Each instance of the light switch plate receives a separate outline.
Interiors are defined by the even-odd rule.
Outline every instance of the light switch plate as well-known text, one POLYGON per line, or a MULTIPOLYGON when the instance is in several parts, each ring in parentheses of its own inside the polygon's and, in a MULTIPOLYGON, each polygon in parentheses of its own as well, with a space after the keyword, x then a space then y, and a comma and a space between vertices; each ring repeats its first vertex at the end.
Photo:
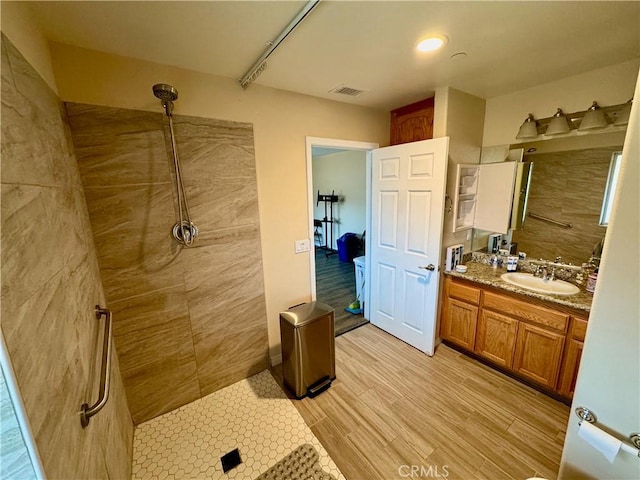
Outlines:
POLYGON ((309 239, 306 239, 302 240, 296 240, 295 243, 295 252, 296 254, 310 251, 310 241, 309 239))

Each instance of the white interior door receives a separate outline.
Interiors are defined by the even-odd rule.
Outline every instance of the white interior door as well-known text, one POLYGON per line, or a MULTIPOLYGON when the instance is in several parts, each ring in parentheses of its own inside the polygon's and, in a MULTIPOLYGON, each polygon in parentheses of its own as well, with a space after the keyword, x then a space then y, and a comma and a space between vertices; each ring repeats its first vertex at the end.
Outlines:
POLYGON ((391 146, 372 151, 371 233, 369 242, 370 266, 370 322, 429 355, 433 355, 434 350, 439 281, 439 269, 444 209, 444 201, 449 138, 445 137, 436 139, 391 146))

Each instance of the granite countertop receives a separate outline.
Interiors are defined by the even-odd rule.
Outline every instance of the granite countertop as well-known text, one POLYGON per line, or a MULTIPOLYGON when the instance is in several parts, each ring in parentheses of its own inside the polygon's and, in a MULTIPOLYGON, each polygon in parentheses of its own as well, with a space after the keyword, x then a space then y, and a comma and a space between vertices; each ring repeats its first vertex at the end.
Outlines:
POLYGON ((502 274, 506 273, 506 268, 493 268, 485 264, 474 262, 466 262, 467 272, 461 273, 454 271, 444 273, 453 277, 459 278, 511 292, 573 308, 584 311, 589 312, 593 298, 593 294, 585 290, 584 287, 580 286, 580 292, 574 295, 566 296, 555 295, 539 293, 524 289, 508 283, 500 278, 502 274))

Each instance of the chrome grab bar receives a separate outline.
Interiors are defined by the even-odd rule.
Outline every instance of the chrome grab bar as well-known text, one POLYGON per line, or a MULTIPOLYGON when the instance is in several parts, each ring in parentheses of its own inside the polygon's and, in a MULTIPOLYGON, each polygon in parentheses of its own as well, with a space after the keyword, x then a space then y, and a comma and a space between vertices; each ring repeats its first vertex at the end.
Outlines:
POLYGON ((529 212, 528 215, 529 217, 537 219, 552 224, 561 226, 565 228, 572 228, 572 224, 570 223, 566 223, 555 220, 544 216, 529 212))
POLYGON ((103 343, 102 362, 100 379, 99 398, 91 407, 86 403, 82 404, 80 414, 81 424, 83 428, 87 427, 91 417, 98 413, 105 405, 108 399, 110 378, 112 341, 112 312, 106 308, 102 308, 96 304, 96 317, 98 320, 104 315, 106 319, 105 323, 103 343))

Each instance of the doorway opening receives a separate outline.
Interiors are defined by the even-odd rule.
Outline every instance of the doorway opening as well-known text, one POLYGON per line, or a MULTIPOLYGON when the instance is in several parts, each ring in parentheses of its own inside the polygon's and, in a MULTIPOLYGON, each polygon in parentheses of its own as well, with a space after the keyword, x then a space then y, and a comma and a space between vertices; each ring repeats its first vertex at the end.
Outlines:
POLYGON ((310 260, 310 279, 312 299, 326 303, 335 309, 335 325, 336 337, 368 322, 367 293, 368 276, 366 266, 366 232, 370 223, 370 204, 371 168, 370 151, 377 148, 379 144, 326 138, 306 137, 306 148, 309 225, 309 238, 313 239, 310 260))

